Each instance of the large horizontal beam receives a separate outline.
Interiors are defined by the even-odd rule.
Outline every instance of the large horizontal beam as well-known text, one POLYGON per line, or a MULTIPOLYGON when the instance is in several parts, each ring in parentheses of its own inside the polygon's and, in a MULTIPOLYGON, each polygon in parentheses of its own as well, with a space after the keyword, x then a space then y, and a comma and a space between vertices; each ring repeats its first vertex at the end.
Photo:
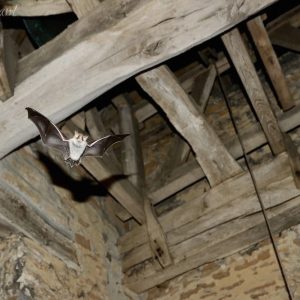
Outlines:
POLYGON ((241 2, 236 0, 197 1, 193 0, 182 1, 178 0, 159 1, 153 0, 145 1, 131 0, 125 1, 117 0, 112 2, 108 1, 102 2, 99 8, 70 26, 61 34, 53 40, 20 61, 18 83, 14 96, 1 105, 0 114, 0 157, 2 157, 37 134, 36 128, 27 119, 24 107, 31 106, 45 114, 55 122, 59 122, 78 110, 95 98, 119 83, 141 71, 177 55, 207 40, 231 27, 276 1, 277 0, 249 0, 241 2))

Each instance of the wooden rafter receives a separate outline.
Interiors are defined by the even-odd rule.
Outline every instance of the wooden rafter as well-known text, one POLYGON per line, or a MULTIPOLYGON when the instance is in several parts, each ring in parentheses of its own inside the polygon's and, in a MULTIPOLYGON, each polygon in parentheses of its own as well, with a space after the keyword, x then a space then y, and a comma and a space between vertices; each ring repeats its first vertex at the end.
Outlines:
POLYGON ((0 21, 0 100, 4 101, 13 95, 16 77, 17 70, 18 54, 18 47, 16 43, 11 36, 12 31, 3 29, 0 21))
POLYGON ((197 160, 208 178, 209 182, 213 186, 241 172, 241 168, 228 152, 214 131, 208 123, 202 113, 201 114, 194 103, 185 92, 175 77, 165 65, 160 67, 139 75, 136 79, 141 86, 163 110, 167 115, 169 119, 174 126, 186 139, 194 150, 197 160))
POLYGON ((276 0, 261 0, 245 1, 240 6, 237 0, 228 0, 225 5, 223 0, 212 1, 208 2, 188 0, 183 3, 179 0, 162 2, 154 0, 144 1, 126 1, 127 5, 123 5, 125 1, 105 1, 87 17, 81 19, 70 26, 61 34, 53 40, 20 61, 18 81, 18 85, 14 95, 2 105, 0 113, 0 139, 3 141, 0 146, 0 158, 37 134, 34 126, 27 119, 27 115, 24 108, 30 106, 45 114, 55 122, 59 122, 78 110, 95 98, 132 75, 185 51, 190 48, 210 38, 243 20, 250 15, 275 2, 276 0), (174 31, 175 26, 178 30, 174 31))
POLYGON ((122 133, 129 133, 130 135, 127 140, 124 141, 125 150, 123 162, 124 170, 125 174, 129 174, 129 180, 134 184, 141 194, 144 207, 145 217, 145 222, 149 239, 149 242, 154 258, 157 258, 162 267, 166 267, 172 263, 172 259, 170 255, 165 235, 155 213, 151 199, 148 198, 145 193, 145 182, 144 165, 141 146, 139 140, 138 124, 134 116, 132 108, 128 96, 121 95, 113 100, 114 104, 118 107, 120 118, 120 127, 122 133))
POLYGON ((278 154, 284 151, 284 147, 283 138, 276 118, 273 112, 268 99, 265 93, 259 78, 238 29, 236 28, 222 36, 222 39, 236 69, 243 84, 260 122, 265 133, 273 153, 278 154))
POLYGON ((260 16, 259 16, 246 23, 251 34, 255 44, 270 78, 277 95, 279 103, 280 103, 283 110, 287 110, 293 107, 295 104, 292 98, 284 75, 275 52, 273 48, 267 32, 260 16))

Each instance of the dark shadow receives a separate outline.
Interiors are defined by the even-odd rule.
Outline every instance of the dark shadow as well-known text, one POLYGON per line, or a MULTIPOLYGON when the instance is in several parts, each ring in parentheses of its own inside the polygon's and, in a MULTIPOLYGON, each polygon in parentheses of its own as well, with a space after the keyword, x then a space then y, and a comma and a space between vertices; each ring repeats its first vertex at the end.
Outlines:
POLYGON ((104 196, 108 195, 107 189, 115 182, 122 179, 126 178, 127 176, 121 174, 112 176, 104 180, 100 183, 96 181, 87 178, 83 178, 79 180, 73 178, 62 168, 58 165, 50 158, 44 154, 40 152, 38 152, 39 159, 47 168, 53 184, 57 186, 62 187, 69 190, 72 194, 74 200, 78 202, 85 202, 92 196, 104 196))

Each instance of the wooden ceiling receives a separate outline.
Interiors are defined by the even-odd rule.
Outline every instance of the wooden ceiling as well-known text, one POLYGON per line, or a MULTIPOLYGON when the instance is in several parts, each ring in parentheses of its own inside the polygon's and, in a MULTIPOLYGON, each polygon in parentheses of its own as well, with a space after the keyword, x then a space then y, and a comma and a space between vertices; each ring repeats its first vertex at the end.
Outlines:
POLYGON ((89 158, 82 161, 82 166, 100 183, 105 184, 109 192, 121 204, 114 213, 131 228, 119 241, 120 250, 123 255, 123 269, 126 276, 125 283, 134 291, 141 292, 203 264, 244 248, 268 237, 268 233, 251 173, 245 165, 245 158, 267 153, 269 159, 253 167, 253 174, 273 231, 278 232, 298 222, 300 215, 300 160, 296 145, 287 133, 300 126, 299 81, 300 60, 294 55, 287 71, 283 69, 272 44, 299 52, 300 15, 298 6, 270 23, 265 14, 258 12, 277 1, 272 0, 164 1, 119 0, 111 1, 85 0, 51 1, 15 0, 6 2, 7 8, 17 5, 16 16, 56 14, 73 11, 79 19, 50 42, 17 61, 15 56, 7 58, 9 38, 6 30, 2 30, 3 49, 2 78, 4 101, 0 103, 0 154, 1 158, 38 134, 36 129, 27 119, 25 107, 33 107, 57 123, 68 118, 94 100, 98 99, 65 123, 63 131, 71 136, 75 129, 86 131, 95 139, 110 131, 130 133, 131 137, 124 142, 123 151, 112 152, 102 159, 89 158), (159 139, 159 128, 167 128, 171 136, 165 161, 157 159, 155 172, 151 173, 146 152, 144 134, 159 139), (214 48, 207 47, 199 48, 199 60, 172 71, 170 60, 164 66, 160 64, 220 34, 214 48), (99 96, 134 75, 137 84, 134 91, 114 95, 101 110, 99 101, 108 101, 99 96), (238 134, 234 131, 225 98, 238 127, 238 134), (257 69, 258 60, 262 64, 268 83, 257 69), (233 81, 228 75, 229 71, 240 79, 233 81), (240 85, 238 89, 230 86, 233 82, 240 85), (120 176, 112 184, 108 179, 120 176), (287 32, 291 32, 292 42, 287 38, 287 32), (179 205, 174 197, 182 198, 179 205), (187 191, 194 196, 181 195, 187 191), (240 27, 232 28, 247 19, 240 27), (122 153, 122 164, 117 157, 122 153), (8 75, 14 69, 15 76, 8 75), (154 121, 156 114, 160 119, 154 121))

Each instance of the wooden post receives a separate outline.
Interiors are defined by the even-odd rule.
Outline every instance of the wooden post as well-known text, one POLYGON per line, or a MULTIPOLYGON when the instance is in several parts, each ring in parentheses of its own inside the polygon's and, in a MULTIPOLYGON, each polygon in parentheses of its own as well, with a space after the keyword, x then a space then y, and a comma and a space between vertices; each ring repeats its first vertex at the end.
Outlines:
POLYGON ((0 100, 4 101, 9 98, 14 94, 14 88, 16 77, 18 57, 18 49, 17 45, 10 35, 10 31, 2 29, 2 25, 0 22, 0 100))
POLYGON ((268 100, 250 57, 238 29, 235 28, 221 37, 243 84, 260 122, 270 145, 273 154, 278 154, 284 151, 284 147, 282 135, 276 118, 272 110, 268 100))
POLYGON ((204 113, 210 95, 217 75, 216 69, 214 65, 210 65, 208 68, 195 79, 191 93, 191 95, 199 107, 200 111, 204 113))
POLYGON ((285 77, 283 73, 277 57, 272 46, 270 39, 262 21, 261 16, 259 16, 246 23, 251 34, 257 49, 260 55, 278 97, 278 100, 283 110, 288 110, 294 106, 294 102, 291 96, 285 77))
POLYGON ((222 143, 219 138, 203 116, 196 107, 196 105, 185 92, 176 79, 165 65, 160 67, 139 75, 136 79, 143 89, 160 105, 167 115, 171 122, 180 133, 184 136, 191 146, 196 154, 196 158, 203 170, 212 186, 216 185, 229 178, 241 172, 241 168, 238 164, 232 157, 222 143))
POLYGON ((155 215, 155 212, 152 205, 152 201, 145 195, 145 183, 144 166, 141 146, 139 140, 139 136, 137 120, 135 119, 132 108, 129 101, 125 96, 121 95, 113 99, 113 103, 117 106, 120 116, 120 123, 121 133, 128 133, 131 135, 124 142, 125 150, 123 162, 124 169, 124 173, 129 175, 129 179, 136 187, 139 190, 144 202, 144 209, 146 220, 146 225, 150 246, 152 250, 154 258, 157 258, 162 267, 166 267, 172 263, 172 259, 170 255, 165 235, 159 222, 155 215))

